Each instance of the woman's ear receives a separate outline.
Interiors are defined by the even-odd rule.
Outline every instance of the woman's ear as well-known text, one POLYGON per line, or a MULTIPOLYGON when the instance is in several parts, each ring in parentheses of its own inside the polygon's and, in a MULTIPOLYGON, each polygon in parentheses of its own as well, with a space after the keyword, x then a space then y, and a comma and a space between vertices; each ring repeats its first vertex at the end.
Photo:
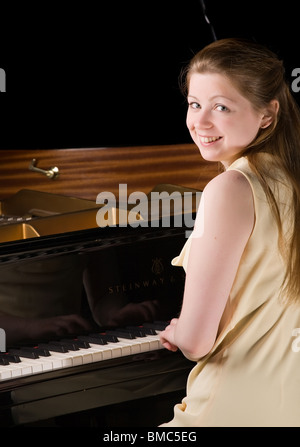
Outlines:
POLYGON ((268 106, 264 111, 264 113, 262 119, 261 128, 263 129, 268 127, 271 123, 275 121, 279 110, 279 104, 278 100, 275 100, 275 99, 271 101, 268 106))

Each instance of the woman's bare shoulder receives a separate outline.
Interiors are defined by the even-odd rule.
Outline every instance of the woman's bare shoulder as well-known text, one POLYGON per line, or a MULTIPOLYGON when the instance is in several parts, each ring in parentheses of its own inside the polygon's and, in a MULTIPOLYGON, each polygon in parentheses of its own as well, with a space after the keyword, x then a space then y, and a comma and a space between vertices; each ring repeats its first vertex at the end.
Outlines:
POLYGON ((253 194, 251 186, 247 178, 240 171, 230 170, 219 175, 210 181, 205 188, 203 195, 204 200, 203 207, 205 210, 205 219, 209 220, 212 225, 212 221, 218 221, 225 228, 227 222, 230 227, 230 225, 239 226, 243 228, 248 226, 252 227, 255 215, 253 194))
POLYGON ((245 191, 251 192, 251 187, 249 181, 245 175, 241 171, 235 170, 228 170, 218 175, 211 180, 206 186, 204 190, 208 190, 214 192, 219 190, 221 191, 225 188, 229 190, 234 190, 237 188, 241 188, 245 191))

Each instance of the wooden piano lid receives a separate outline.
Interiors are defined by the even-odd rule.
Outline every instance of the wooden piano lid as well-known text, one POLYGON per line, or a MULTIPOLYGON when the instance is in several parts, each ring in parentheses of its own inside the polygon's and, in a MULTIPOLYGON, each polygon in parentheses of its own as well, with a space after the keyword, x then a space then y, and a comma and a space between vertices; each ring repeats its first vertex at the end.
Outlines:
POLYGON ((201 156, 197 147, 193 144, 122 147, 110 147, 67 149, 26 150, 0 150, 0 201, 15 194, 22 189, 26 189, 63 195, 95 201, 98 194, 103 191, 110 191, 118 198, 119 184, 126 184, 128 194, 138 190, 147 193, 159 184, 172 184, 202 190, 209 181, 219 173, 218 163, 205 162, 201 156), (51 180, 43 175, 29 170, 29 166, 33 159, 37 159, 37 166, 44 169, 48 169, 54 166, 59 168, 59 176, 51 180))
MULTIPOLYGON (((193 144, 180 144, 179 145, 94 148, 39 150, 1 150, 0 185, 0 215, 21 216, 22 220, 5 227, 1 224, 0 231, 2 242, 93 228, 97 227, 96 214, 100 206, 95 203, 99 193, 107 191, 113 194, 119 200, 120 185, 125 184, 128 197, 133 191, 148 194, 164 191, 171 193, 175 191, 184 192, 194 192, 201 191, 209 181, 219 173, 218 164, 207 162, 202 158, 197 147, 193 144), (29 169, 33 159, 39 167, 46 170, 55 165, 59 170, 59 176, 51 178, 29 169)), ((119 216, 113 218, 113 224, 118 223, 119 216)), ((196 206, 194 201, 193 206, 195 212, 196 206)))

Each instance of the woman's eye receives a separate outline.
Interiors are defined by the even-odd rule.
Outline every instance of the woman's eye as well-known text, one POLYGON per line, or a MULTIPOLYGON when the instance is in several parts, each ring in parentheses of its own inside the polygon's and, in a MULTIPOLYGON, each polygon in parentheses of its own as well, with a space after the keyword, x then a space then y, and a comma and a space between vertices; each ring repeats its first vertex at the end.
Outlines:
POLYGON ((216 110, 223 112, 228 112, 229 110, 227 107, 221 104, 217 104, 215 107, 216 110))
POLYGON ((201 108, 200 104, 196 102, 190 102, 189 105, 191 108, 196 109, 201 108))

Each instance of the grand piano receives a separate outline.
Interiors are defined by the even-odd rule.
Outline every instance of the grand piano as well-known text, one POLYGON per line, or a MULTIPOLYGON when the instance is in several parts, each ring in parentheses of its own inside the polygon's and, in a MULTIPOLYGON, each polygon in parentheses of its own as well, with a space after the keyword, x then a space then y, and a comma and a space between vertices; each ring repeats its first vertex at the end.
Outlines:
POLYGON ((1 151, 0 245, 0 326, 5 332, 5 350, 0 351, 0 427, 26 426, 101 425, 109 426, 159 424, 171 417, 171 413, 164 412, 164 401, 169 410, 184 392, 187 376, 193 365, 178 352, 172 354, 159 344, 159 333, 171 318, 176 317, 180 310, 184 284, 184 269, 172 267, 171 259, 179 253, 191 230, 203 188, 218 172, 217 164, 204 162, 193 144, 112 148, 1 151), (87 324, 80 330, 69 327, 67 333, 62 333, 61 328, 47 332, 47 322, 60 321, 70 315, 79 317, 87 324), (105 202, 96 199, 105 192, 116 198, 115 203, 104 212, 105 202), (147 413, 147 401, 151 408, 160 408, 155 419, 147 413), (140 420, 129 418, 133 407, 140 420), (33 330, 38 320, 40 332, 33 330), (131 196, 136 202, 127 200, 131 196))

